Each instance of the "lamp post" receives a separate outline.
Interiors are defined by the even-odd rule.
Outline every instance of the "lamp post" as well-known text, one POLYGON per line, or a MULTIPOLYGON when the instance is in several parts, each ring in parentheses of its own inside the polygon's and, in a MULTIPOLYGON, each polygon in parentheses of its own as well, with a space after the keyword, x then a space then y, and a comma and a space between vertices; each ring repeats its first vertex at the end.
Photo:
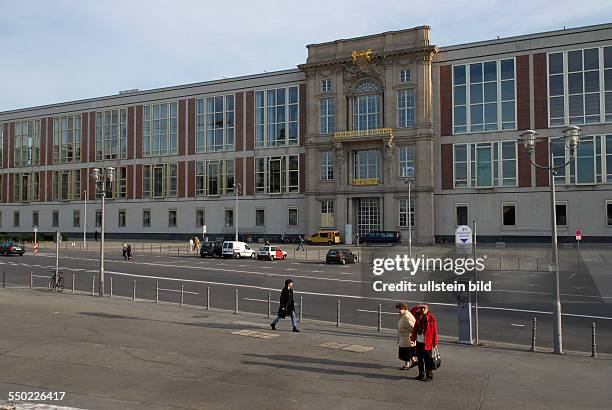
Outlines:
POLYGON ((84 218, 83 227, 84 225, 83 232, 83 247, 86 248, 87 246, 86 238, 87 222, 87 209, 88 191, 84 190, 86 191, 83 191, 85 199, 84 204, 84 218))
POLYGON ((409 257, 412 258, 412 217, 411 194, 411 188, 412 182, 414 175, 414 166, 407 166, 405 172, 406 172, 405 177, 405 182, 408 186, 408 208, 407 212, 408 216, 408 230, 409 234, 408 241, 409 253, 409 257))
POLYGON ((243 186, 239 183, 235 183, 233 187, 234 187, 235 197, 235 214, 234 218, 235 232, 235 241, 239 241, 238 230, 238 202, 240 190, 243 186))
POLYGON ((104 250, 105 228, 105 199, 107 190, 114 180, 114 167, 101 168, 103 169, 95 168, 93 170, 93 177, 96 184, 96 189, 101 192, 102 207, 101 218, 101 230, 100 253, 100 263, 99 286, 99 295, 100 297, 104 296, 104 250))
POLYGON ((576 126, 569 126, 563 130, 564 143, 570 154, 569 160, 563 164, 558 166, 554 166, 552 154, 552 149, 550 153, 548 166, 538 164, 532 159, 536 144, 535 138, 536 132, 532 130, 527 130, 519 134, 518 142, 523 144, 529 156, 531 164, 538 168, 547 170, 549 173, 549 178, 551 198, 551 233, 552 255, 553 287, 553 331, 554 353, 559 354, 563 354, 562 339, 562 321, 559 280, 559 265, 557 239, 556 216, 556 200, 555 183, 554 179, 557 170, 564 168, 574 160, 579 142, 581 129, 576 126))

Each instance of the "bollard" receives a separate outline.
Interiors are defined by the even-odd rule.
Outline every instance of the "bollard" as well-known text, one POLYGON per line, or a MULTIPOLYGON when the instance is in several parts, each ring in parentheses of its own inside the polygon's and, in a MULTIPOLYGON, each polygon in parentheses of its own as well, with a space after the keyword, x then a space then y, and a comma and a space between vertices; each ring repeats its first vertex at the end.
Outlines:
POLYGON ((337 303, 337 319, 336 326, 339 327, 340 327, 341 318, 341 314, 340 310, 341 306, 341 302, 338 298, 337 303))
POLYGON ((317 261, 320 260, 320 250, 317 250, 317 261))
POLYGON ((536 326, 537 320, 534 316, 533 320, 532 331, 532 339, 531 348, 530 350, 535 352, 536 350, 536 326))
POLYGON ((162 252, 162 245, 160 244, 159 247, 159 251, 161 255, 162 252))
POLYGON ((308 251, 307 250, 303 250, 305 251, 305 260, 308 260, 308 251))
POLYGON ((30 289, 34 288, 33 287, 33 275, 31 270, 30 272, 30 289))
POLYGON ((5 275, 5 271, 3 271, 2 284, 2 288, 5 288, 6 286, 5 275))
POLYGON ((382 322, 382 304, 378 304, 378 318, 377 331, 380 332, 381 332, 382 322))
POLYGON ((159 299, 159 283, 157 280, 156 282, 155 299, 155 303, 158 303, 159 299))
POLYGON ((113 278, 112 274, 110 275, 109 276, 109 283, 110 287, 109 292, 109 297, 113 298, 113 278))
POLYGON ((180 247, 181 246, 177 245, 177 255, 180 254, 180 247))
POLYGON ((539 257, 536 257, 536 271, 539 272, 539 257))
POLYGON ((95 280, 96 276, 95 273, 92 277, 92 288, 91 295, 94 296, 95 296, 95 280))
POLYGON ((235 291, 235 299, 234 314, 238 314, 239 292, 237 288, 235 291))
POLYGON ((77 273, 73 272, 72 279, 72 288, 71 290, 73 294, 75 291, 75 284, 76 274, 77 273))
POLYGON ((181 283, 181 287, 180 300, 180 307, 183 307, 184 299, 184 285, 185 284, 181 283))
POLYGON ((151 244, 150 244, 150 252, 151 254, 153 252, 152 247, 153 249, 153 245, 151 244))
POLYGON ((136 280, 133 280, 133 299, 131 300, 135 301, 136 299, 136 280))
POLYGON ((207 289, 207 293, 206 306, 206 310, 210 310, 210 286, 208 286, 207 289))
POLYGON ((267 305, 267 318, 270 319, 271 317, 271 293, 269 290, 268 294, 267 305))
POLYGON ((597 358, 597 353, 596 334, 596 324, 594 321, 592 324, 592 352, 591 357, 596 358, 597 358))
POLYGON ((303 317, 303 308, 302 310, 303 304, 303 298, 304 297, 300 296, 299 314, 299 321, 301 324, 303 317))
POLYGON ((296 250, 294 249, 293 253, 294 257, 293 260, 296 260, 296 250))

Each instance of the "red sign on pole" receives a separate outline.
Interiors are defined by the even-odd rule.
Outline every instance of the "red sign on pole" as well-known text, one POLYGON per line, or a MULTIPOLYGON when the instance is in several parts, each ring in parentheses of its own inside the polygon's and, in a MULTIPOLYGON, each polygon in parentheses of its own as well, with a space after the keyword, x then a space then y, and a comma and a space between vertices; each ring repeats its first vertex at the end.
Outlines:
POLYGON ((576 236, 576 240, 579 241, 582 239, 582 231, 579 229, 577 229, 575 234, 576 236))

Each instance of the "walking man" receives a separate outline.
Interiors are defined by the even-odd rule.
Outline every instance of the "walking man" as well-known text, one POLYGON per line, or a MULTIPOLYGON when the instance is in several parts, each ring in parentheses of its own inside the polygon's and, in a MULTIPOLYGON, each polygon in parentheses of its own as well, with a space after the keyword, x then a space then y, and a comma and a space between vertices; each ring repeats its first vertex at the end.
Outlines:
POLYGON ((96 229, 94 233, 94 238, 97 243, 98 240, 98 232, 96 229))
POLYGON ((299 242, 298 246, 296 250, 300 251, 300 247, 304 252, 304 239, 303 235, 300 235, 299 238, 299 242))
POLYGON ((295 310, 293 295, 293 288, 294 284, 291 279, 287 279, 281 293, 280 302, 280 306, 278 312, 277 318, 270 324, 271 329, 276 331, 276 325, 281 319, 285 319, 288 314, 290 317, 293 329, 293 332, 300 332, 297 327, 296 321, 295 310))

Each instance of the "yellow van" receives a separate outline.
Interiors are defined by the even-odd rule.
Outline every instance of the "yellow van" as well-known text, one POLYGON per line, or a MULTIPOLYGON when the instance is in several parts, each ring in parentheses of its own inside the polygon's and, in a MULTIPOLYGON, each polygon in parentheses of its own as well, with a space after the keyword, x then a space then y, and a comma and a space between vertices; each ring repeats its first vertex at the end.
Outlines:
POLYGON ((310 245, 317 244, 323 244, 332 245, 341 243, 341 236, 339 231, 319 231, 316 233, 311 235, 306 238, 306 243, 310 245))

